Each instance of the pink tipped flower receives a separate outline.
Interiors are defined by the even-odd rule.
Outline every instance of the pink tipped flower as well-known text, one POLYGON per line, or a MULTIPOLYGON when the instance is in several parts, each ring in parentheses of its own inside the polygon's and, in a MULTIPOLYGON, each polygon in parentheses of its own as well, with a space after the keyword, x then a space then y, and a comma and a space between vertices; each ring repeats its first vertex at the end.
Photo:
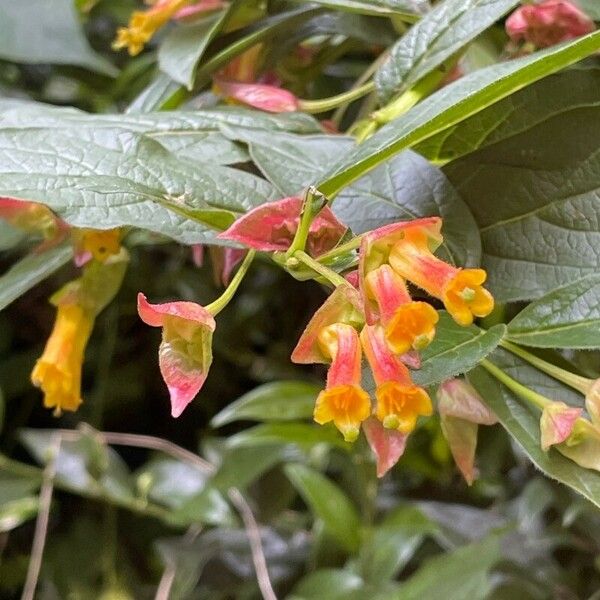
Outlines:
POLYGON ((207 13, 215 11, 223 8, 228 5, 222 0, 200 0, 200 1, 184 7, 180 9, 173 15, 173 19, 179 21, 194 21, 198 16, 203 16, 207 13))
POLYGON ((559 444, 567 440, 573 432, 576 423, 582 413, 582 409, 569 406, 562 402, 555 401, 547 404, 544 408, 540 419, 541 441, 541 447, 546 452, 552 445, 559 444))
POLYGON ((364 316, 360 296, 357 290, 349 285, 341 285, 336 288, 313 316, 301 336, 291 356, 292 362, 300 364, 326 363, 330 362, 330 356, 323 352, 322 346, 319 341, 319 336, 322 330, 336 323, 345 323, 359 329, 364 323, 364 316))
POLYGON ((520 7, 510 15, 506 21, 506 31, 509 37, 515 42, 523 41, 532 44, 538 48, 549 47, 565 41, 579 37, 594 31, 595 25, 592 19, 588 16, 572 2, 564 0, 546 0, 537 4, 531 4, 520 7))
POLYGON ((350 325, 342 323, 336 323, 322 329, 319 333, 318 340, 322 352, 331 362, 327 377, 326 387, 318 396, 314 411, 314 420, 321 425, 332 421, 342 434, 346 442, 353 442, 358 438, 361 423, 370 416, 371 406, 369 395, 360 387, 361 377, 361 347, 357 331, 350 325))
POLYGON ((413 228, 405 231, 404 237, 395 242, 389 253, 389 264, 400 276, 420 287, 432 296, 442 300, 446 309, 457 323, 463 326, 471 325, 475 317, 484 317, 492 312, 494 305, 493 296, 482 286, 488 274, 482 269, 463 269, 454 267, 434 256, 431 245, 431 236, 426 229, 413 228))
MULTIPOLYGON (((250 211, 235 222, 225 231, 219 234, 219 238, 237 242, 260 251, 284 251, 289 248, 299 225, 302 203, 302 199, 298 197, 289 197, 277 201, 264 204, 250 211)), ((311 223, 307 244, 307 250, 310 255, 317 256, 333 248, 339 241, 348 229, 335 216, 329 207, 325 206, 311 223)))
POLYGON ((214 88, 217 93, 231 100, 271 113, 292 112, 299 110, 298 100, 295 95, 288 91, 279 87, 275 86, 257 83, 242 83, 235 81, 218 78, 214 78, 214 88))
POLYGON ((408 436, 397 431, 385 428, 378 419, 371 417, 363 422, 362 426, 367 440, 376 459, 377 471, 377 477, 381 478, 395 465, 403 454, 405 449, 408 436))
POLYGON ((428 346, 435 336, 435 326, 439 318, 437 311, 430 305, 424 302, 416 302, 411 299, 404 280, 388 265, 384 264, 366 274, 361 283, 367 318, 368 323, 373 324, 379 321, 384 328, 387 344, 394 353, 402 355, 412 350, 421 350, 428 346))
POLYGON ((142 320, 148 325, 162 328, 162 339, 159 350, 159 364, 162 376, 169 390, 171 403, 171 415, 177 418, 198 393, 203 385, 212 361, 212 336, 216 326, 213 316, 204 307, 192 302, 171 302, 160 304, 150 304, 143 293, 138 293, 138 312, 142 320))
POLYGON ((390 350, 386 342, 383 329, 379 326, 367 326, 362 329, 361 336, 362 346, 372 371, 377 387, 376 391, 377 405, 375 414, 385 428, 396 430, 403 434, 407 435, 415 428, 418 416, 428 416, 432 414, 432 404, 427 392, 412 381, 408 369, 390 350))
POLYGON ((484 403, 477 391, 468 383, 461 379, 455 378, 443 382, 438 388, 437 395, 442 431, 448 443, 455 462, 469 486, 476 477, 475 462, 475 455, 478 431, 478 424, 491 425, 497 423, 497 418, 493 413, 484 403))

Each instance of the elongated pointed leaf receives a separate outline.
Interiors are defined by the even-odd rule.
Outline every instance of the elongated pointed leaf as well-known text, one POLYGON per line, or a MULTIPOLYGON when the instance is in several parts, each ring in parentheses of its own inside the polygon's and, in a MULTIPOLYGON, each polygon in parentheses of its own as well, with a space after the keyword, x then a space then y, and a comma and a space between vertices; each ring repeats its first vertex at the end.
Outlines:
POLYGON ((119 72, 111 63, 93 51, 85 37, 72 0, 28 0, 22 4, 11 0, 0 0, 0 57, 5 60, 34 64, 64 64, 81 66, 106 75, 114 76, 119 72))
POLYGON ((393 97, 408 89, 423 77, 436 68, 498 20, 512 8, 518 4, 520 0, 442 0, 401 38, 392 49, 389 57, 376 74, 375 80, 380 101, 385 104, 393 97))
POLYGON ((42 252, 30 254, 11 267, 7 272, 0 277, 0 311, 8 305, 47 277, 53 274, 70 260, 73 254, 72 248, 68 246, 62 246, 42 252))
POLYGON ((0 129, 0 195, 40 202, 49 206, 66 221, 75 226, 108 228, 128 225, 143 228, 169 236, 183 243, 202 243, 214 238, 211 229, 228 226, 240 213, 277 196, 268 182, 246 173, 217 165, 201 166, 187 160, 176 158, 157 142, 143 135, 120 129, 73 128, 60 131, 55 128, 42 129, 0 129), (178 214, 195 216, 195 222, 178 214))
POLYGON ((239 420, 282 421, 311 418, 315 402, 320 388, 316 385, 300 381, 281 381, 264 384, 245 394, 236 401, 226 407, 211 420, 211 426, 218 427, 239 420))
MULTIPOLYGON (((527 406, 482 367, 478 367, 469 374, 469 380, 479 392, 484 401, 497 416, 502 425, 528 456, 535 466, 548 476, 568 486, 600 508, 600 473, 582 468, 551 447, 546 453, 540 447, 540 411, 527 406)), ((493 359, 494 363, 502 367, 505 361, 503 353, 493 359)), ((533 370, 533 367, 521 366, 521 371, 533 370)))
POLYGON ((522 345, 549 348, 600 348, 600 274, 591 275, 557 290, 530 304, 508 324, 508 338, 522 345))
POLYGON ((413 378, 420 385, 426 386, 438 383, 443 380, 469 371, 496 348, 506 332, 506 326, 498 325, 485 332, 475 326, 463 327, 456 324, 446 312, 442 311, 436 329, 436 336, 431 345, 422 352, 422 364, 420 369, 413 371, 413 378))
POLYGON ((444 130, 532 83, 584 58, 600 49, 600 30, 573 41, 524 58, 492 66, 475 72, 445 87, 382 129, 350 153, 324 177, 317 184, 318 189, 328 196, 335 196, 341 189, 393 155, 422 141, 444 130))
POLYGON ((419 15, 424 13, 428 9, 428 4, 427 0, 313 0, 313 3, 320 4, 333 9, 348 12, 353 12, 361 14, 381 16, 394 15, 399 15, 407 18, 407 20, 415 20, 419 15))
POLYGON ((290 464, 285 467, 285 472, 313 513, 315 517, 322 520, 327 531, 339 542, 342 547, 351 552, 357 549, 360 539, 360 518, 354 506, 341 489, 320 473, 301 464, 290 464))

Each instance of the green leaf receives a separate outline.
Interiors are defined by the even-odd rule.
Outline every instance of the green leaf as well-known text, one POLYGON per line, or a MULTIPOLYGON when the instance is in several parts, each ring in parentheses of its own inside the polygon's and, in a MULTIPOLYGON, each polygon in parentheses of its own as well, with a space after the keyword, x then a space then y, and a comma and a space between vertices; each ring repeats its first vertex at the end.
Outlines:
POLYGON ((439 3, 403 36, 392 48, 389 57, 376 74, 375 81, 380 101, 383 104, 410 88, 422 78, 439 66, 481 33, 491 26, 515 6, 519 4, 519 0, 444 0, 439 3))
MULTIPOLYGON (((56 476, 59 481, 71 490, 88 496, 114 498, 118 500, 128 501, 135 497, 128 469, 125 463, 113 449, 103 444, 93 431, 84 431, 80 438, 74 441, 62 440, 56 460, 56 476)), ((56 433, 52 430, 43 430, 25 429, 20 432, 20 439, 29 452, 43 465, 47 462, 53 448, 56 433)))
POLYGON ((82 66, 103 74, 114 76, 118 73, 117 69, 104 58, 93 51, 85 37, 73 4, 72 0, 29 0, 23 3, 17 3, 12 0, 0 0, 0 58, 10 61, 32 64, 62 64, 82 66))
POLYGON ((167 111, 178 108, 185 99, 187 94, 185 88, 164 73, 158 72, 152 81, 148 85, 130 104, 127 109, 126 113, 146 113, 161 110, 167 111))
POLYGON ((37 496, 28 496, 5 503, 0 504, 0 532, 6 532, 16 528, 22 524, 36 516, 39 508, 39 500, 37 496))
POLYGON ((350 149, 354 144, 353 138, 337 135, 300 135, 289 133, 240 128, 236 126, 222 126, 220 130, 231 139, 243 142, 249 145, 251 158, 265 176, 284 196, 291 196, 299 193, 311 183, 318 176, 324 173, 327 168, 337 157, 350 149))
POLYGON ((247 393, 215 415, 211 421, 211 427, 219 427, 238 420, 283 421, 311 418, 315 402, 320 388, 316 385, 300 381, 279 381, 262 385, 247 393))
POLYGON ((409 560, 413 557, 426 535, 432 534, 437 530, 437 526, 418 509, 409 505, 405 505, 396 509, 384 519, 383 523, 374 529, 361 546, 359 556, 359 571, 365 580, 376 585, 382 581, 395 579, 409 560))
POLYGON ((549 76, 515 93, 501 101, 415 146, 415 150, 427 158, 437 163, 445 163, 483 147, 489 146, 528 130, 535 126, 546 122, 561 113, 600 105, 598 90, 600 83, 600 67, 594 62, 586 62, 549 76))
POLYGON ((508 339, 523 345, 546 348, 584 348, 591 349, 600 347, 600 274, 594 274, 559 289, 530 304, 515 317, 508 325, 508 339))
POLYGON ((24 294, 40 282, 51 275, 63 266, 72 258, 73 252, 71 246, 60 246, 39 253, 35 252, 28 255, 15 264, 4 274, 0 278, 0 310, 2 310, 12 302, 24 294))
POLYGON ((311 510, 316 518, 321 520, 329 534, 344 548, 351 553, 358 548, 360 541, 360 518, 354 506, 340 488, 320 473, 310 468, 300 464, 287 464, 284 469, 288 477, 311 510))
POLYGON ((481 244, 477 226, 468 208, 442 172, 414 152, 405 151, 377 168, 341 193, 332 205, 336 214, 356 235, 401 220, 411 220, 416 218, 437 215, 442 216, 444 241, 440 251, 444 259, 461 266, 478 266, 481 255, 481 244))
POLYGON ((277 196, 267 182, 248 173, 216 165, 199 165, 191 161, 176 157, 152 138, 122 129, 71 128, 60 131, 56 128, 39 129, 0 129, 0 194, 40 202, 47 205, 72 225, 80 227, 97 227, 100 222, 104 228, 127 226, 140 227, 166 235, 184 243, 202 243, 215 238, 213 233, 208 229, 233 219, 232 213, 242 213, 277 196), (174 213, 173 208, 185 213, 195 212, 206 226, 174 213))
POLYGON ((598 189, 600 185, 600 153, 596 142, 600 133, 600 106, 564 112, 520 134, 466 156, 448 165, 445 171, 471 209, 480 229, 483 248, 483 264, 489 275, 489 288, 499 302, 535 299, 587 275, 597 273, 600 259, 600 227, 597 217, 600 204, 598 189))
MULTIPOLYGON (((497 416, 502 425, 523 450, 536 467, 549 477, 568 486, 589 500, 600 508, 600 472, 584 469, 552 448, 547 452, 542 451, 540 444, 540 429, 539 424, 540 412, 525 406, 513 394, 481 366, 469 373, 468 379, 478 391, 484 401, 497 416)), ((505 361, 505 353, 494 356, 492 362, 503 369, 505 361)), ((535 370, 531 367, 522 366, 521 371, 535 370)), ((527 382, 521 377, 520 383, 527 382)))
POLYGON ((478 70, 443 88, 397 119, 387 125, 365 142, 352 151, 317 184, 318 190, 332 198, 340 189, 359 178, 368 171, 397 153, 418 143, 444 130, 532 83, 584 58, 600 49, 600 30, 568 43, 519 59, 478 70))
MULTIPOLYGON (((428 8, 428 4, 427 0, 311 0, 312 3, 319 4, 337 10, 362 14, 380 16, 386 16, 399 15, 410 21, 416 20, 417 16, 424 13, 428 8)), ((293 0, 296 1, 306 1, 304 0, 293 0)))
POLYGON ((342 449, 348 450, 349 446, 334 428, 301 423, 265 423, 245 430, 229 438, 228 443, 231 448, 246 447, 254 447, 276 443, 283 444, 295 444, 302 448, 311 448, 317 445, 324 444, 342 449))
POLYGON ((321 600, 325 598, 328 600, 345 600, 349 593, 363 589, 364 582, 362 578, 349 570, 337 569, 320 569, 307 575, 298 583, 287 600, 321 600))
POLYGON ((482 542, 462 547, 450 553, 440 555, 428 560, 417 572, 401 585, 398 594, 393 597, 399 600, 421 600, 425 598, 442 598, 446 600, 482 600, 486 598, 491 589, 490 571, 494 565, 501 557, 499 540, 495 537, 491 537, 482 542))
POLYGON ((484 331, 475 326, 462 327, 455 323, 445 311, 441 311, 434 341, 421 353, 422 361, 421 368, 412 372, 415 382, 420 385, 429 386, 470 370, 475 366, 496 348, 506 333, 506 326, 501 324, 484 331))
POLYGON ((204 53, 207 46, 218 33, 228 17, 230 9, 226 9, 208 17, 197 23, 177 26, 166 36, 159 49, 158 56, 160 69, 175 81, 183 85, 189 90, 193 89, 196 68, 204 53))

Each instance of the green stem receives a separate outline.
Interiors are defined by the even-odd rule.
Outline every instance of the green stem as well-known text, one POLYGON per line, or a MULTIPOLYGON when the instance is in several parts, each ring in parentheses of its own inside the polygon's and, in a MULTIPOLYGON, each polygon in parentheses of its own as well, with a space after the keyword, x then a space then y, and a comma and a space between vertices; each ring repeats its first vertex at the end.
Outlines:
POLYGON ((550 363, 530 353, 518 346, 508 341, 502 340, 499 344, 512 353, 522 358, 532 365, 583 394, 587 394, 594 382, 593 380, 577 375, 550 363))
POLYGON ((234 296, 239 286, 250 266, 256 254, 255 250, 249 250, 249 251, 230 283, 220 297, 205 307, 208 312, 215 316, 227 306, 234 296))
POLYGON ((360 246, 362 239, 362 234, 355 237, 351 240, 334 248, 318 257, 318 261, 321 263, 325 263, 332 259, 356 249, 360 246))
POLYGON ((525 400, 530 402, 541 409, 553 401, 534 391, 508 376, 506 373, 485 358, 480 364, 483 367, 497 379, 507 387, 525 400))
POLYGON ((327 267, 326 267, 311 257, 303 251, 296 251, 292 258, 301 262, 326 279, 336 287, 343 285, 349 285, 345 279, 337 273, 327 267))
POLYGON ((306 190, 300 216, 300 222, 295 234, 292 242, 285 254, 286 258, 291 257, 297 251, 304 250, 306 246, 311 224, 314 217, 313 210, 313 203, 316 196, 320 194, 313 185, 306 190))
POLYGON ((327 98, 316 100, 299 100, 299 109, 302 111, 315 114, 325 112, 337 107, 351 102, 373 91, 375 87, 374 81, 370 81, 360 86, 343 93, 327 98))

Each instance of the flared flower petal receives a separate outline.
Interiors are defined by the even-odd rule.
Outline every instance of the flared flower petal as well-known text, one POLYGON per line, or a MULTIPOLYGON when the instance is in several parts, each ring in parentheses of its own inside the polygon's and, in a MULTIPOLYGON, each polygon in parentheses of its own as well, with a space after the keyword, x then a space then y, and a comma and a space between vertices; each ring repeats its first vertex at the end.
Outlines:
POLYGON ((117 50, 126 48, 131 56, 139 54, 158 29, 162 27, 180 10, 191 2, 191 0, 158 0, 147 11, 134 11, 131 16, 128 27, 122 27, 118 29, 116 38, 112 45, 113 49, 117 50))
MULTIPOLYGON (((219 238, 237 242, 260 251, 286 251, 291 244, 299 224, 302 205, 302 199, 298 197, 289 197, 277 201, 264 204, 252 210, 233 223, 230 228, 219 234, 219 238)), ((310 255, 317 256, 333 248, 343 236, 347 229, 335 216, 329 207, 325 206, 313 220, 309 232, 307 243, 307 250, 310 255)))
POLYGON ((435 326, 439 318, 437 311, 426 302, 413 302, 404 281, 387 263, 369 272, 364 279, 363 295, 369 324, 374 324, 379 320, 384 327, 388 344, 394 353, 403 355, 412 349, 421 351, 432 341, 435 335, 435 326))
POLYGON ((150 304, 142 293, 138 293, 138 312, 141 318, 146 324, 156 327, 162 327, 162 339, 159 350, 159 364, 161 373, 170 393, 172 417, 178 417, 199 392, 207 376, 212 360, 212 335, 216 326, 213 316, 203 307, 193 302, 171 302, 160 304, 150 304))
POLYGON ((533 44, 537 48, 549 47, 587 34, 595 30, 595 22, 573 2, 565 0, 548 0, 535 4, 528 4, 517 9, 507 18, 505 26, 508 36, 515 42, 521 41, 533 44))
POLYGON ((74 260, 76 265, 80 267, 93 259, 100 262, 104 262, 112 256, 119 254, 121 246, 122 231, 118 228, 106 230, 82 229, 73 229, 72 232, 75 254, 74 260))
POLYGON ((288 91, 276 86, 259 83, 242 83, 217 77, 214 80, 213 88, 215 92, 229 100, 244 104, 263 111, 272 113, 293 112, 299 109, 298 100, 295 95, 288 91))
POLYGON ((397 430, 404 434, 408 434, 415 428, 418 416, 428 416, 432 414, 432 406, 431 401, 426 391, 412 382, 408 369, 391 351, 386 342, 383 329, 378 326, 365 326, 361 333, 362 346, 372 371, 376 386, 376 395, 377 403, 375 415, 382 422, 384 427, 397 430))
POLYGON ((336 288, 312 317, 301 336, 291 356, 292 362, 301 364, 324 363, 330 362, 330 356, 324 352, 318 336, 326 327, 338 323, 346 323, 359 330, 364 323, 364 315, 359 291, 349 285, 341 285, 336 288))
POLYGON ((493 310, 494 302, 490 293, 482 287, 487 273, 481 269, 463 269, 457 268, 435 257, 424 239, 408 236, 404 239, 396 243, 389 254, 389 263, 398 274, 435 297, 443 301, 446 308, 457 323, 464 326, 472 324, 474 317, 486 317, 493 310))
POLYGON ((88 311, 78 304, 60 304, 58 308, 56 321, 43 353, 36 363, 31 376, 32 383, 44 391, 44 407, 55 409, 55 414, 60 415, 63 410, 70 411, 76 411, 82 402, 81 395, 81 375, 85 349, 93 328, 94 318, 88 311))
POLYGON ((350 325, 342 323, 336 323, 321 330, 318 337, 318 341, 324 355, 332 361, 328 372, 326 389, 319 394, 314 411, 314 418, 317 423, 322 424, 332 421, 343 435, 346 441, 351 442, 356 440, 360 431, 360 424, 370 415, 371 407, 369 395, 360 387, 361 373, 361 345, 357 331, 350 325))

